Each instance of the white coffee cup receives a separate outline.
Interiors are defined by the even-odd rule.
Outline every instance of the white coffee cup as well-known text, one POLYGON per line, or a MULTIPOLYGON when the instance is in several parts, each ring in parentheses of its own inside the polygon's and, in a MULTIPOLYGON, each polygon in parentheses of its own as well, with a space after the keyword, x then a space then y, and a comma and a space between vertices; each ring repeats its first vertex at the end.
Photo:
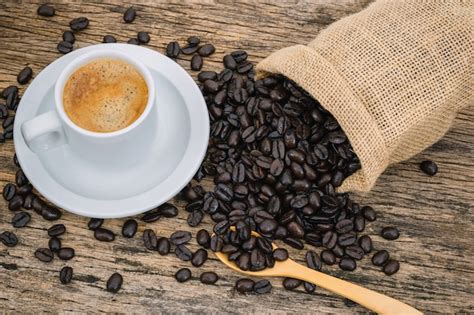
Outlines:
POLYGON ((155 108, 155 86, 149 70, 140 62, 121 52, 103 49, 85 54, 70 63, 61 73, 56 82, 54 94, 55 104, 55 109, 22 123, 21 130, 23 137, 28 147, 37 154, 64 145, 70 146, 71 150, 82 157, 93 162, 105 163, 125 161, 136 161, 136 157, 146 153, 148 148, 147 141, 151 135, 155 134, 156 115, 149 115, 155 108), (104 59, 119 59, 135 67, 143 77, 147 85, 148 91, 148 100, 145 108, 140 117, 127 127, 116 131, 103 133, 90 131, 76 125, 66 114, 63 104, 63 95, 64 87, 69 78, 78 68, 95 60, 104 59))

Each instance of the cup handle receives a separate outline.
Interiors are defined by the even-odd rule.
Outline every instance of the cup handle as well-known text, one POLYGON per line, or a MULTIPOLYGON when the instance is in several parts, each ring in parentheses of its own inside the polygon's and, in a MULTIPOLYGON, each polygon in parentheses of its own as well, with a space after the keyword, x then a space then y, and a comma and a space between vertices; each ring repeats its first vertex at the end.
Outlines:
POLYGON ((31 151, 38 153, 52 149, 67 143, 67 139, 60 119, 58 115, 55 111, 50 111, 23 123, 21 127, 21 131, 24 139, 31 151))

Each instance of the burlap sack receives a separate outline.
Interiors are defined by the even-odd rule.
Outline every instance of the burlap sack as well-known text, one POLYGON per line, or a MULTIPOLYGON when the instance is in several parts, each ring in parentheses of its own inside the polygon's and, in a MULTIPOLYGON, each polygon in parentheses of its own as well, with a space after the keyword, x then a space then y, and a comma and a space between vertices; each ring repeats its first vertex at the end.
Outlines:
POLYGON ((259 77, 272 73, 280 73, 293 80, 307 91, 334 115, 347 135, 362 164, 362 169, 346 179, 340 190, 368 191, 372 188, 376 180, 389 164, 407 159, 440 139, 448 129, 457 112, 462 108, 472 103, 473 87, 473 32, 474 10, 473 2, 441 0, 425 1, 377 1, 361 12, 342 19, 321 32, 315 39, 306 46, 299 45, 283 49, 274 53, 260 63, 257 67, 259 77))

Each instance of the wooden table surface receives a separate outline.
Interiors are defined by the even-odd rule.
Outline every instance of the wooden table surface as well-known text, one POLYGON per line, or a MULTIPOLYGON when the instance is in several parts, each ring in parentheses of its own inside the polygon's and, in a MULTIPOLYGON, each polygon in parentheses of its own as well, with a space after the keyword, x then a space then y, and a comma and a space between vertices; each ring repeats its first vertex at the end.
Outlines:
MULTIPOLYGON (((138 236, 131 240, 118 236, 114 243, 102 243, 94 240, 85 218, 65 213, 59 222, 67 225, 67 234, 62 237, 64 244, 76 248, 76 258, 66 263, 57 259, 47 264, 34 259, 35 248, 47 246, 46 229, 53 224, 34 214, 28 227, 16 230, 11 225, 12 214, 2 198, 0 202, 0 231, 16 231, 20 244, 12 249, 0 244, 0 310, 20 312, 92 312, 99 311, 122 312, 153 312, 304 313, 343 313, 364 312, 363 307, 347 307, 342 299, 318 288, 313 295, 286 291, 281 285, 281 279, 273 279, 273 294, 244 296, 234 291, 233 286, 239 275, 223 267, 211 253, 209 261, 199 270, 179 260, 172 254, 165 256, 144 249, 140 233, 146 228, 152 228, 161 236, 168 236, 176 229, 199 230, 187 227, 184 210, 177 218, 163 220, 147 225, 140 221, 138 236), (114 272, 120 272, 124 278, 123 289, 116 295, 104 291, 106 279, 114 272), (199 272, 213 270, 221 276, 216 286, 203 285, 198 281, 199 272), (59 284, 58 273, 64 264, 74 267, 74 281, 68 285, 59 284), (172 276, 179 267, 191 267, 193 279, 185 284, 178 284, 172 276)), ((474 276, 473 258, 474 150, 474 115, 469 107, 459 114, 447 135, 432 147, 409 160, 388 168, 371 193, 353 196, 359 203, 373 206, 378 212, 378 219, 368 230, 378 248, 387 248, 401 263, 401 270, 394 276, 385 276, 365 258, 355 273, 341 272, 337 266, 322 268, 328 273, 384 293, 430 313, 474 312, 473 286, 474 276), (418 162, 430 158, 439 164, 439 174, 429 178, 418 170, 418 162), (402 236, 396 241, 386 241, 377 236, 381 228, 387 225, 398 225, 402 236)), ((205 61, 204 69, 221 69, 222 55, 238 48, 248 49, 252 61, 257 62, 274 51, 289 45, 306 43, 330 23, 364 8, 371 1, 252 1, 235 3, 231 1, 152 2, 136 4, 138 16, 133 24, 123 24, 122 13, 131 3, 108 1, 103 3, 59 2, 54 4, 57 14, 51 19, 36 16, 37 2, 0 1, 0 90, 16 81, 16 74, 28 64, 36 75, 49 63, 61 56, 55 49, 71 18, 82 16, 90 18, 90 27, 78 35, 75 48, 99 43, 104 35, 111 34, 124 42, 142 30, 151 32, 151 43, 147 46, 162 52, 168 41, 177 40, 183 43, 188 36, 196 35, 216 46, 217 52, 205 61)), ((0 144, 0 185, 13 180, 16 169, 12 161, 14 151, 13 142, 0 144)), ((105 226, 119 234, 124 220, 106 220, 105 226)), ((304 251, 290 250, 291 256, 302 262, 304 251)), ((189 58, 185 57, 179 63, 189 71, 189 58)), ((210 218, 206 218, 199 228, 211 228, 210 218)), ((184 202, 175 200, 175 204, 182 209, 184 202)), ((197 245, 194 240, 190 248, 196 249, 197 245)), ((211 181, 205 181, 205 186, 211 186, 211 181)))

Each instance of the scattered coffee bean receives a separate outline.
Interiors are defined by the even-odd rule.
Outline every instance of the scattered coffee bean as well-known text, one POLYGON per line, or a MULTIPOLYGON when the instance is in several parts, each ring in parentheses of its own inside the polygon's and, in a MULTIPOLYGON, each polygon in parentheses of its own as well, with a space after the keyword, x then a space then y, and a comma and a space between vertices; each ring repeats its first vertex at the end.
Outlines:
POLYGON ((106 286, 106 290, 113 293, 117 293, 120 290, 123 283, 123 278, 119 273, 115 273, 111 275, 111 276, 108 280, 106 286))
POLYGON ((37 214, 42 215, 43 207, 45 207, 45 203, 39 197, 35 197, 32 202, 32 207, 37 214))
POLYGON ((150 40, 150 36, 148 32, 140 31, 142 32, 138 32, 137 37, 138 41, 143 44, 147 44, 150 40))
POLYGON ((41 214, 43 218, 44 219, 48 221, 54 221, 60 219, 61 215, 62 215, 60 211, 56 208, 43 205, 43 206, 41 209, 41 214))
POLYGON ((89 23, 89 20, 85 17, 81 17, 73 19, 69 23, 69 25, 72 31, 79 31, 83 30, 88 27, 89 23))
POLYGON ((73 49, 73 44, 69 42, 65 41, 61 41, 57 46, 57 49, 60 53, 65 54, 66 54, 72 51, 73 49))
POLYGON ((420 169, 426 174, 430 176, 434 176, 437 173, 438 169, 437 165, 435 162, 428 160, 420 163, 420 169))
POLYGON ((47 4, 43 4, 39 6, 37 10, 37 14, 44 17, 51 17, 55 15, 55 8, 47 4))
POLYGON ((221 236, 217 235, 213 235, 210 240, 210 249, 214 252, 220 252, 222 249, 224 245, 224 242, 221 236))
POLYGON ((4 186, 3 191, 3 196, 6 201, 10 201, 15 196, 16 192, 16 187, 15 185, 11 183, 8 183, 4 186))
POLYGON ((356 269, 357 265, 355 260, 351 258, 347 257, 342 257, 339 263, 339 267, 343 270, 348 271, 352 271, 356 269))
POLYGON ((180 46, 178 42, 174 41, 169 43, 168 44, 166 48, 166 55, 171 58, 176 58, 179 56, 180 50, 180 46))
POLYGON ((376 266, 381 266, 385 264, 389 258, 389 254, 388 251, 384 250, 380 250, 373 255, 372 259, 372 263, 376 266))
POLYGON ((127 9, 124 14, 123 19, 125 23, 131 23, 135 20, 136 16, 136 10, 131 7, 127 9))
POLYGON ((307 282, 305 282, 303 283, 305 291, 310 294, 314 293, 315 289, 316 291, 316 286, 314 284, 307 282))
POLYGON ((193 255, 191 261, 192 265, 196 267, 199 267, 203 265, 207 259, 208 258, 208 254, 206 250, 204 249, 198 249, 193 255))
POLYGON ((52 237, 56 237, 61 235, 65 233, 66 232, 66 228, 64 224, 56 224, 52 226, 46 231, 48 232, 48 236, 52 237))
POLYGON ((130 38, 127 42, 128 44, 139 45, 140 43, 138 39, 136 38, 130 38))
POLYGON ((399 262, 395 260, 391 259, 389 259, 386 263, 383 268, 383 272, 387 275, 392 275, 398 272, 400 267, 399 262))
POLYGON ((205 57, 209 56, 215 52, 215 47, 211 44, 205 44, 199 48, 198 53, 200 56, 205 57))
POLYGON ((210 244, 210 235, 208 231, 203 229, 199 230, 196 236, 197 243, 205 248, 209 248, 210 244))
POLYGON ((165 203, 158 207, 158 210, 159 214, 166 218, 169 218, 174 217, 178 215, 178 209, 173 205, 169 203, 165 203))
POLYGON ((198 46, 188 46, 181 48, 181 53, 185 54, 186 55, 191 55, 195 53, 196 53, 199 48, 198 46))
POLYGON ((17 194, 22 195, 27 195, 31 193, 33 189, 33 188, 31 184, 27 184, 22 186, 17 189, 17 194))
POLYGON ((114 36, 110 35, 105 35, 103 38, 103 43, 116 43, 117 41, 117 40, 114 36))
POLYGON ((0 240, 5 246, 9 247, 13 247, 17 245, 18 243, 18 239, 16 235, 13 232, 5 231, 4 232, 0 234, 0 240))
POLYGON ((165 255, 169 254, 171 246, 171 245, 169 241, 166 237, 160 237, 157 242, 157 250, 160 255, 165 255))
POLYGON ((95 218, 91 218, 88 223, 88 228, 91 230, 95 230, 101 227, 104 221, 104 219, 95 218))
POLYGON ((187 268, 180 268, 175 274, 175 279, 180 283, 188 281, 191 277, 191 270, 187 268))
POLYGON ((192 258, 193 254, 189 248, 184 245, 178 245, 177 247, 176 245, 175 253, 178 258, 184 261, 190 261, 192 258))
POLYGON ((363 215, 365 219, 371 222, 375 221, 376 219, 376 214, 373 208, 369 206, 364 206, 361 210, 363 215))
POLYGON ((6 105, 1 104, 0 107, 0 119, 4 119, 8 117, 9 116, 8 109, 6 105))
POLYGON ((73 32, 71 31, 65 31, 62 36, 63 40, 63 41, 68 42, 72 44, 74 44, 75 40, 75 36, 73 32))
POLYGON ((243 278, 236 281, 235 288, 239 293, 246 293, 251 292, 254 290, 255 282, 252 280, 247 278, 243 278))
POLYGON ((20 84, 26 84, 32 78, 33 72, 31 68, 29 67, 24 67, 20 72, 17 77, 17 82, 20 84))
POLYGON ((395 227, 384 227, 381 232, 381 236, 384 238, 388 240, 394 240, 398 239, 399 235, 399 232, 397 228, 395 227))
POLYGON ((203 65, 203 61, 202 57, 198 54, 194 54, 191 60, 191 69, 195 71, 200 71, 203 65))
POLYGON ((332 252, 329 250, 323 250, 320 255, 323 262, 328 265, 333 265, 336 261, 336 257, 333 252, 332 252))
POLYGON ((54 256, 52 251, 48 248, 40 248, 35 251, 35 257, 41 261, 44 262, 49 262, 53 260, 54 256))
POLYGON ((366 235, 359 237, 359 245, 366 254, 371 252, 372 248, 372 241, 370 237, 371 236, 366 235))
POLYGON ((254 292, 258 294, 263 294, 270 293, 272 289, 272 285, 271 284, 268 280, 263 279, 256 282, 254 286, 254 292))
POLYGON ((189 214, 187 220, 188 225, 191 227, 195 227, 199 225, 202 221, 204 217, 204 213, 202 211, 198 210, 190 213, 189 214))
POLYGON ((127 238, 132 238, 134 237, 136 233, 138 228, 138 224, 136 220, 132 219, 127 219, 123 225, 122 230, 122 235, 127 238))
POLYGON ((173 233, 172 233, 170 237, 170 239, 171 243, 177 246, 183 244, 187 243, 192 237, 191 233, 187 231, 177 231, 173 233))
POLYGON ((321 271, 322 267, 322 264, 321 259, 318 254, 311 250, 307 252, 305 256, 307 265, 310 268, 319 271, 321 271))
POLYGON ((115 240, 115 235, 112 231, 100 227, 94 230, 94 237, 98 240, 104 242, 111 242, 115 240))
POLYGON ((24 200, 23 196, 19 195, 16 195, 9 201, 8 206, 9 210, 14 211, 15 211, 19 210, 22 206, 24 202, 24 200))
POLYGON ((290 290, 294 290, 302 284, 302 281, 297 279, 291 278, 285 278, 283 282, 283 285, 285 289, 290 290))
POLYGON ((205 272, 200 275, 200 281, 205 284, 215 284, 218 280, 219 279, 218 275, 214 272, 205 272))
POLYGON ((73 268, 72 268, 68 266, 64 266, 60 271, 60 276, 59 274, 60 280, 60 282, 63 284, 67 284, 71 282, 73 274, 73 268))
POLYGON ((233 55, 225 55, 223 59, 223 61, 225 68, 232 70, 235 70, 237 66, 237 62, 235 60, 232 56, 233 55))
POLYGON ((143 240, 145 247, 149 250, 156 250, 158 245, 158 239, 154 231, 150 229, 146 229, 143 233, 143 240))
MULTIPOLYGON (((29 182, 22 170, 21 169, 16 172, 15 179, 17 186, 22 186, 28 184, 29 182)), ((5 120, 4 123, 5 124, 5 120)), ((5 127, 5 125, 3 126, 5 127)))
POLYGON ((156 221, 160 219, 162 215, 158 208, 150 210, 143 215, 141 219, 143 221, 147 223, 151 223, 156 221))
POLYGON ((195 46, 199 45, 200 41, 200 39, 196 36, 192 36, 188 38, 187 41, 190 46, 195 46))
POLYGON ((48 243, 48 245, 49 249, 53 252, 57 252, 56 253, 61 249, 61 241, 60 239, 56 237, 51 237, 48 243))
POLYGON ((61 247, 57 253, 57 256, 62 260, 68 260, 72 259, 75 255, 75 251, 73 248, 67 247, 61 247))
POLYGON ((3 99, 7 99, 9 95, 15 95, 15 98, 18 94, 18 87, 13 85, 10 85, 3 90, 1 95, 3 99))
POLYGON ((277 261, 284 261, 288 259, 289 257, 288 251, 286 249, 282 248, 278 248, 273 251, 273 258, 277 261))

